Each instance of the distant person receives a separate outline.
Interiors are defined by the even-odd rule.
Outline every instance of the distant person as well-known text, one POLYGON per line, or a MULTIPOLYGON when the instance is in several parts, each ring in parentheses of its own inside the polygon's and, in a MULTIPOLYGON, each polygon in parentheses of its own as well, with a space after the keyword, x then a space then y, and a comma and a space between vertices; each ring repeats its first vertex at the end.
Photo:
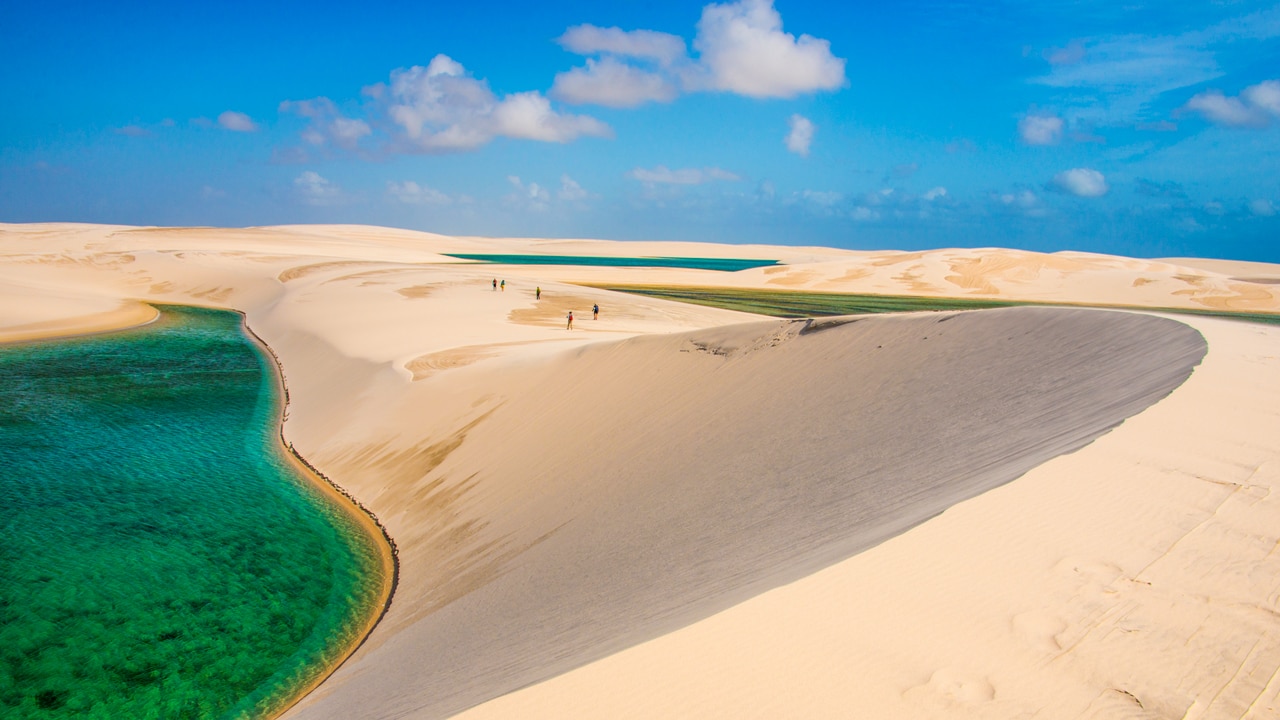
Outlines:
POLYGON ((496 278, 494 278, 493 281, 493 290, 497 292, 497 286, 498 282, 496 278))
POLYGON ((598 304, 593 304, 593 320, 598 320, 599 308, 598 304))
POLYGON ((500 286, 502 291, 505 292, 505 279, 501 281, 500 286))
POLYGON ((535 298, 536 300, 540 300, 541 291, 540 286, 537 286, 535 292, 535 298))
POLYGON ((566 329, 571 329, 573 321, 573 314, 571 310, 567 316, 567 324, 566 329))

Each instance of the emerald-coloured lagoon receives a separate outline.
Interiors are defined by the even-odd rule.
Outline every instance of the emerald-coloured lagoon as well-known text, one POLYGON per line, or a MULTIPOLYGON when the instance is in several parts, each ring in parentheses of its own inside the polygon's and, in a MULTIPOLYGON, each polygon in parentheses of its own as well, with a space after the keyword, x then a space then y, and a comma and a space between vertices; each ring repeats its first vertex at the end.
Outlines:
POLYGON ((242 330, 238 313, 181 307, 164 307, 160 319, 145 327, 104 335, 0 347, 0 700, 0 716, 7 718, 256 718, 276 713, 317 681, 349 652, 380 611, 390 582, 382 542, 359 517, 295 468, 281 446, 278 427, 282 399, 273 361, 242 330))

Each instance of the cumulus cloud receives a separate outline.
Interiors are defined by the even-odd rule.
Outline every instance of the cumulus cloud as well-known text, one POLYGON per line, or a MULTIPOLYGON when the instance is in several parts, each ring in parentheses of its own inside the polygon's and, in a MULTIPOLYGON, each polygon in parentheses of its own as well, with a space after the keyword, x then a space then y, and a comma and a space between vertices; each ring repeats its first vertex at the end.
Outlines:
POLYGON ((342 198, 341 190, 330 181, 313 171, 304 171, 294 179, 293 184, 300 200, 305 204, 318 207, 338 204, 342 198))
POLYGON ((112 131, 116 134, 132 137, 144 137, 152 135, 151 131, 138 125, 127 125, 122 127, 116 128, 112 131))
POLYGON ((380 85, 367 89, 367 93, 384 104, 385 112, 395 127, 399 140, 412 149, 424 152, 444 152, 472 150, 486 144, 498 136, 563 143, 585 136, 608 136, 612 133, 606 124, 588 116, 559 113, 552 109, 548 99, 535 91, 511 94, 500 99, 489 88, 487 82, 469 76, 462 65, 440 53, 426 67, 418 66, 394 71, 387 86, 380 85))
POLYGON ((931 202, 947 196, 948 192, 946 188, 941 186, 937 186, 927 191, 922 195, 923 200, 931 202))
POLYGON ((1241 94, 1247 103, 1251 106, 1267 112, 1272 115, 1280 117, 1280 80, 1269 80, 1243 89, 1241 94))
POLYGON ((309 126, 302 134, 302 139, 312 146, 332 145, 347 150, 354 150, 361 139, 370 135, 372 130, 369 124, 363 120, 345 117, 330 99, 322 97, 310 100, 281 102, 279 112, 290 112, 310 120, 309 126))
POLYGON ((1056 174, 1053 181, 1054 186, 1060 190, 1081 197, 1101 197, 1110 190, 1103 174, 1095 170, 1087 168, 1076 168, 1056 174))
POLYGON ((628 31, 585 25, 570 28, 557 42, 573 53, 603 57, 557 76, 551 95, 568 103, 630 107, 651 101, 668 102, 680 92, 723 91, 759 98, 789 98, 806 93, 837 89, 845 85, 845 60, 834 56, 827 40, 784 32, 781 17, 770 0, 741 0, 729 3, 705 5, 693 44, 699 56, 690 57, 682 39, 676 36, 647 30, 628 31))
POLYGON ((675 35, 647 30, 625 31, 616 27, 604 28, 585 24, 569 28, 557 41, 565 49, 580 55, 609 54, 651 60, 663 65, 670 65, 683 61, 686 57, 686 47, 683 39, 675 35))
POLYGON ((770 0, 741 0, 735 3, 711 4, 703 9, 694 46, 700 52, 700 62, 708 73, 711 88, 759 98, 773 97, 790 98, 803 93, 837 89, 845 83, 845 61, 831 54, 829 41, 803 34, 798 37, 783 31, 782 19, 770 0))
POLYGON ((689 168, 672 170, 660 165, 652 169, 636 168, 627 173, 629 177, 645 183, 652 184, 693 185, 703 184, 719 180, 724 181, 737 181, 741 179, 738 175, 716 167, 702 168, 689 168))
POLYGON ((453 198, 446 194, 428 186, 419 184, 413 181, 406 181, 400 182, 388 181, 386 187, 388 196, 402 203, 411 205, 438 206, 449 205, 453 203, 453 198))
POLYGON ((1238 97, 1225 96, 1220 90, 1211 90, 1197 94, 1185 104, 1184 109, 1195 111, 1212 123, 1233 127, 1245 127, 1258 128, 1267 126, 1271 120, 1280 116, 1280 80, 1269 80, 1245 88, 1238 97))
POLYGON ((1018 124, 1018 131, 1023 141, 1031 145, 1049 145, 1056 144, 1061 138, 1064 125, 1062 118, 1052 115, 1030 114, 1023 117, 1018 124))
POLYGON ((1249 211, 1256 216, 1263 217, 1271 217, 1276 215, 1276 209, 1271 201, 1267 199, 1255 199, 1249 203, 1249 211))
POLYGON ((790 130, 785 139, 785 143, 788 150, 803 157, 807 157, 816 127, 810 120, 798 114, 793 114, 788 121, 790 130))
POLYGON ((573 104, 594 104, 622 108, 634 107, 649 102, 670 102, 678 96, 678 90, 673 81, 664 75, 634 67, 609 56, 599 60, 588 59, 585 67, 576 68, 556 75, 550 95, 558 100, 573 104))
POLYGON ((253 132, 259 129, 257 124, 246 114, 239 112, 228 110, 223 112, 218 116, 217 121, 218 125, 224 129, 239 132, 253 132))

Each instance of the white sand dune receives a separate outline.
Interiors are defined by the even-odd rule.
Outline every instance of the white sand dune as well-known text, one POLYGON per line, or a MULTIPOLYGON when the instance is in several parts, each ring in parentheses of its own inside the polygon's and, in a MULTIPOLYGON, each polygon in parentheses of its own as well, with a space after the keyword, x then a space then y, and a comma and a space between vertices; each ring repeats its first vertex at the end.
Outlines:
POLYGON ((400 548, 401 578, 391 609, 359 652, 287 717, 480 717, 733 717, 744 716, 1005 717, 1276 717, 1280 681, 1280 506, 1269 496, 1280 460, 1280 329, 1227 321, 1054 307, 808 322, 780 321, 583 287, 576 283, 708 286, 998 298, 1154 307, 1280 311, 1277 266, 980 250, 862 253, 821 248, 465 238, 356 226, 179 229, 68 225, 0 225, 0 342, 145 322, 148 301, 239 308, 282 361, 292 400, 284 433, 301 453, 380 516, 400 548), (466 252, 767 258, 785 264, 741 272, 467 264, 445 255, 466 252))

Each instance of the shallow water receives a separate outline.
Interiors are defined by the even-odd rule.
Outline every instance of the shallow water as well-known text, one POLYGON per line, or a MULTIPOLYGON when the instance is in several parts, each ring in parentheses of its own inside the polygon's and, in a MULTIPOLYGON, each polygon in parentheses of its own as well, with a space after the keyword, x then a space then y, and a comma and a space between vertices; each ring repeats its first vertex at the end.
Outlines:
POLYGON ((242 332, 239 314, 186 307, 164 307, 160 321, 121 333, 0 347, 0 716, 8 718, 117 718, 240 717, 270 714, 329 669, 378 608, 383 578, 379 541, 290 464, 278 442, 279 393, 271 360, 242 332))
POLYGON ((524 265, 564 265, 587 266, 679 268, 712 270, 732 272, 753 268, 778 265, 776 260, 721 258, 661 257, 623 257, 521 254, 458 254, 450 253, 446 256, 495 264, 524 265))

